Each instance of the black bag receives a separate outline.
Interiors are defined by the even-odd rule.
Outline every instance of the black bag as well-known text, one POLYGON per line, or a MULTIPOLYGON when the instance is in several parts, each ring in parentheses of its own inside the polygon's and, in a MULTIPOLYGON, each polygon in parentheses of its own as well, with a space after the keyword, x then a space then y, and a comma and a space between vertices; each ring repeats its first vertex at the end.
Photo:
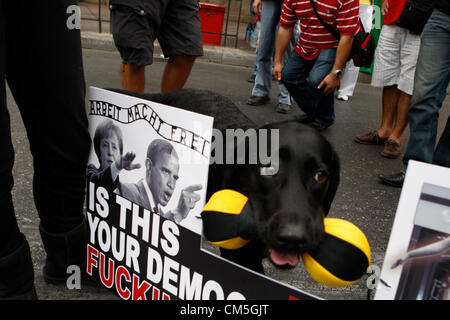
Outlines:
POLYGON ((395 24, 399 26, 407 29, 413 33, 417 34, 421 34, 422 31, 434 8, 434 0, 407 0, 406 4, 401 13, 395 24))
MULTIPOLYGON (((363 25, 360 19, 359 19, 362 31, 358 32, 354 37, 350 55, 350 59, 352 59, 355 66, 358 67, 364 67, 369 68, 372 64, 374 56, 376 46, 375 41, 371 33, 365 32, 363 25)), ((312 6, 315 13, 319 20, 326 29, 339 41, 340 39, 340 35, 338 31, 324 21, 323 20, 318 13, 315 4, 313 0, 310 0, 312 6)))

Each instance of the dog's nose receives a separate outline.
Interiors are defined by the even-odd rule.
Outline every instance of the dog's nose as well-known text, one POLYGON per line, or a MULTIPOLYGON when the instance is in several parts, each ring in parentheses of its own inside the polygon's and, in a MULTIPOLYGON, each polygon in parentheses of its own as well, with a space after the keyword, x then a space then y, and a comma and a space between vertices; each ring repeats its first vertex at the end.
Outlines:
POLYGON ((303 226, 299 225, 291 225, 283 227, 279 230, 276 237, 280 244, 286 246, 293 248, 298 248, 303 246, 307 241, 306 231, 303 226))

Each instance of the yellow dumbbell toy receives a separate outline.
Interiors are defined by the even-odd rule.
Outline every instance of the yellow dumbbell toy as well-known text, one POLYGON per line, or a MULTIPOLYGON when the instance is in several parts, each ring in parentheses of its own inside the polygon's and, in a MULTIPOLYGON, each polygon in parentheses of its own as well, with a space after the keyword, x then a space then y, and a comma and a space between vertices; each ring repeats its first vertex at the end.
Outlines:
POLYGON ((351 284, 355 282, 365 274, 367 269, 370 264, 370 247, 367 239, 363 232, 353 224, 343 219, 331 218, 325 218, 324 223, 325 233, 319 245, 308 253, 302 254, 302 259, 306 269, 316 281, 331 287, 343 286, 351 284))
MULTIPOLYGON (((302 254, 302 259, 306 269, 317 282, 333 287, 349 285, 355 282, 365 274, 370 262, 370 248, 367 238, 358 227, 346 220, 334 218, 324 218, 324 235, 318 246, 309 252, 302 254)), ((256 226, 249 202, 246 196, 236 191, 225 189, 214 193, 205 206, 201 215, 203 220, 203 232, 207 240, 213 244, 226 249, 240 249, 257 236, 256 226)))

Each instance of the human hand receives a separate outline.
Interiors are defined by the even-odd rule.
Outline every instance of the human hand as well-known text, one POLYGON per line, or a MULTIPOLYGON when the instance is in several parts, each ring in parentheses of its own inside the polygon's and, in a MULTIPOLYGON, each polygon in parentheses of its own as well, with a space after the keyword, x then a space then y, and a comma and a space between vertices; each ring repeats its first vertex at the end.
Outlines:
POLYGON ((395 269, 396 267, 405 263, 408 258, 406 254, 405 256, 397 260, 391 267, 391 269, 395 269))
POLYGON ((381 12, 384 16, 386 14, 389 8, 389 5, 388 0, 382 0, 382 3, 381 12))
POLYGON ((254 0, 253 5, 253 9, 256 15, 260 15, 262 8, 262 0, 254 0))
POLYGON ((198 201, 202 198, 195 192, 201 190, 203 186, 200 184, 195 184, 197 185, 192 185, 185 188, 181 192, 181 193, 177 208, 175 210, 175 221, 179 222, 184 219, 188 215, 189 211, 193 209, 198 201))
POLYGON ((282 63, 278 62, 274 62, 273 71, 273 76, 277 81, 281 81, 282 70, 283 68, 282 63))
POLYGON ((129 171, 130 170, 138 169, 142 166, 139 164, 135 164, 131 163, 135 160, 136 154, 132 152, 127 152, 126 154, 122 156, 116 164, 118 169, 120 170, 124 169, 129 171))
POLYGON ((321 82, 318 87, 318 89, 323 89, 323 94, 326 95, 332 94, 337 89, 339 89, 340 85, 340 79, 332 73, 329 73, 321 82))

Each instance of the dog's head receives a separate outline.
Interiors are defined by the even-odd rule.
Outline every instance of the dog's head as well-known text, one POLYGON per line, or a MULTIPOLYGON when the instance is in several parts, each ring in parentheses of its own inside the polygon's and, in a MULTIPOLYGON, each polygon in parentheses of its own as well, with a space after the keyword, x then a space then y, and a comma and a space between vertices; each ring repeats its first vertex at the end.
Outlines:
MULTIPOLYGON (((271 163, 251 165, 250 170, 241 165, 237 171, 241 190, 248 195, 257 228, 258 236, 266 246, 267 251, 272 262, 278 266, 296 266, 300 253, 307 252, 319 244, 324 232, 323 219, 328 213, 339 184, 339 158, 328 141, 314 129, 295 122, 283 122, 267 125, 260 129, 267 129, 272 133, 267 140, 271 145, 267 149, 279 154, 271 155, 271 163), (278 135, 278 144, 274 150, 274 144, 273 134, 278 135)), ((265 144, 259 135, 259 147, 265 144)))

